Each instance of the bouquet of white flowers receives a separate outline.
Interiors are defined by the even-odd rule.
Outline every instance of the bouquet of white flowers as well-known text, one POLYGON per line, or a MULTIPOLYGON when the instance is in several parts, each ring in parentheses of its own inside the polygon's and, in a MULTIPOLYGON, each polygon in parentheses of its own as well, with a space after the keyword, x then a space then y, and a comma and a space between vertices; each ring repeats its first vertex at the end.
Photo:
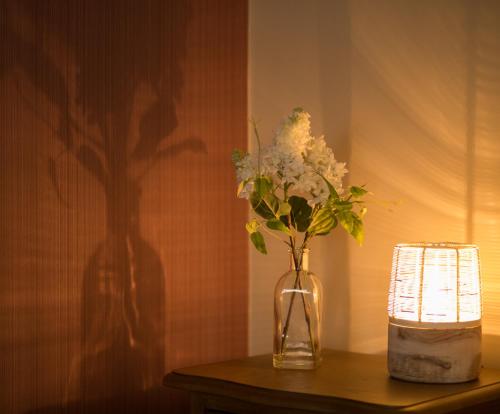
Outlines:
POLYGON ((332 149, 328 147, 323 136, 313 137, 310 130, 310 114, 297 107, 283 122, 269 147, 261 148, 259 136, 255 123, 253 124, 258 144, 258 151, 256 155, 235 149, 232 156, 239 184, 237 193, 239 197, 248 199, 256 216, 245 226, 256 249, 262 253, 267 254, 265 242, 261 229, 275 235, 270 231, 276 231, 286 237, 280 239, 290 246, 292 252, 306 248, 308 243, 314 236, 327 235, 339 224, 362 245, 363 239, 363 218, 367 210, 362 200, 367 191, 363 186, 352 186, 345 192, 342 186, 342 179, 347 172, 344 163, 336 161, 332 149), (302 244, 297 244, 298 233, 303 233, 302 244))

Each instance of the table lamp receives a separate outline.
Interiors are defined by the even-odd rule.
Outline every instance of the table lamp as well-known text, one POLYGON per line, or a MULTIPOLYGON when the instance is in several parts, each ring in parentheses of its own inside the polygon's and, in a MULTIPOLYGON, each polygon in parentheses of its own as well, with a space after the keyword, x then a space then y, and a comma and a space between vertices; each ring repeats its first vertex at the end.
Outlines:
POLYGON ((447 243, 436 243, 399 244, 394 248, 388 306, 389 321, 388 336, 388 370, 392 377, 414 382, 437 383, 457 383, 476 379, 479 375, 481 355, 481 295, 479 257, 478 248, 474 244, 447 243))

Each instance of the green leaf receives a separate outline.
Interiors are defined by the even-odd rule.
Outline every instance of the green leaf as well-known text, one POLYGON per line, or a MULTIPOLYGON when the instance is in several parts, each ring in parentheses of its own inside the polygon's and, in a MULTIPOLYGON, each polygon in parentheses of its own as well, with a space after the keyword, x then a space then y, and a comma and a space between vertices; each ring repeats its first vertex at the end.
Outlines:
POLYGON ((263 176, 255 178, 255 191, 261 198, 268 194, 272 189, 272 181, 270 178, 263 176))
POLYGON ((297 119, 299 114, 303 112, 304 112, 303 108, 299 107, 297 107, 292 110, 292 114, 289 116, 289 120, 293 122, 295 122, 297 119))
POLYGON ((317 172, 316 172, 325 182, 326 183, 329 190, 330 195, 329 199, 331 199, 336 202, 339 200, 340 200, 340 198, 337 192, 334 187, 321 173, 317 172))
POLYGON ((248 180, 241 181, 238 186, 237 191, 237 196, 239 197, 240 194, 243 190, 250 180, 251 179, 246 179, 248 180))
POLYGON ((255 233, 258 229, 260 225, 256 219, 254 219, 245 224, 246 229, 250 234, 255 233))
POLYGON ((336 227, 337 223, 337 219, 333 210, 329 206, 324 206, 314 214, 310 225, 307 231, 311 236, 318 235, 327 235, 332 229, 336 227))
POLYGON ((282 202, 279 207, 279 209, 277 215, 279 217, 283 216, 287 216, 291 211, 291 206, 290 204, 286 202, 282 202))
POLYGON ((262 197, 255 191, 250 195, 250 202, 254 211, 259 215, 265 219, 270 219, 275 218, 277 213, 279 209, 279 201, 276 196, 272 194, 268 194, 262 197))
POLYGON ((362 187, 355 186, 351 186, 350 189, 350 194, 354 197, 361 197, 368 193, 369 192, 362 187))
POLYGON ((275 218, 267 221, 266 224, 268 228, 286 233, 287 235, 291 235, 290 229, 281 221, 280 220, 275 218))
POLYGON ((364 234, 363 223, 361 219, 356 215, 354 213, 353 218, 353 228, 350 234, 351 234, 358 243, 360 245, 362 245, 364 241, 364 234))
POLYGON ((308 228, 311 222, 312 208, 307 204, 307 200, 305 198, 297 196, 291 196, 288 201, 291 207, 291 216, 292 222, 297 231, 301 232, 305 232, 308 228))
POLYGON ((350 235, 353 229, 353 215, 352 211, 348 210, 344 211, 340 211, 337 213, 338 219, 342 227, 343 227, 350 235))
POLYGON ((339 200, 336 202, 332 203, 334 208, 340 211, 347 210, 352 210, 353 206, 353 204, 351 201, 345 200, 339 200))
POLYGON ((339 221, 342 226, 349 234, 353 236, 356 241, 357 241, 361 246, 364 240, 364 236, 363 223, 360 217, 355 213, 351 211, 340 211, 338 214, 339 221))
POLYGON ((257 177, 254 182, 254 190, 250 196, 250 202, 255 212, 265 219, 275 218, 279 208, 279 200, 272 193, 272 180, 267 177, 263 176, 261 177, 257 177))
POLYGON ((263 254, 267 254, 267 251, 264 238, 262 234, 258 231, 251 234, 250 237, 251 240, 256 249, 263 254))
POLYGON ((239 162, 246 156, 246 153, 243 151, 239 149, 235 149, 232 151, 231 158, 232 161, 235 165, 239 162))

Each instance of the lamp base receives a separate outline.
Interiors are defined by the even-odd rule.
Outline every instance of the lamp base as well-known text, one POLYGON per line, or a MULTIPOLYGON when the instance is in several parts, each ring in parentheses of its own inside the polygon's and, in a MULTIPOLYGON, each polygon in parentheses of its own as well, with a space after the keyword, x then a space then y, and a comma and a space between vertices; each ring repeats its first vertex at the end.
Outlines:
POLYGON ((388 369, 391 377, 413 382, 436 383, 456 383, 470 381, 476 379, 479 375, 481 360, 481 325, 459 328, 427 328, 402 326, 389 322, 388 343, 388 369))

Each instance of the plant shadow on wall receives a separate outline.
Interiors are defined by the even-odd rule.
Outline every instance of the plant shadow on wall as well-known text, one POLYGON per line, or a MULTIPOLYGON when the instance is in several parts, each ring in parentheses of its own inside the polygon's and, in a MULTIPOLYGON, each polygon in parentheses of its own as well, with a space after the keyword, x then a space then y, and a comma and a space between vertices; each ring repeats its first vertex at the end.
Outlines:
POLYGON ((79 385, 82 404, 91 410, 100 411, 98 402, 106 401, 106 406, 133 411, 133 403, 141 404, 148 390, 160 385, 164 370, 164 273, 158 253, 142 238, 139 226, 141 182, 154 165, 186 151, 207 152, 203 140, 191 137, 171 144, 168 139, 177 127, 176 104, 180 99, 183 83, 181 63, 186 47, 186 27, 190 17, 189 2, 137 1, 133 0, 78 2, 29 0, 2 3, 2 53, 10 52, 11 56, 0 69, 0 75, 10 74, 16 82, 24 103, 41 120, 47 123, 61 144, 62 151, 48 160, 48 173, 61 203, 71 208, 59 184, 61 176, 60 162, 66 157, 74 157, 80 166, 88 171, 104 190, 106 205, 106 239, 100 243, 88 261, 84 272, 81 302, 81 355, 75 356, 67 387, 79 385), (47 121, 39 104, 41 95, 58 114, 56 124, 47 121))

